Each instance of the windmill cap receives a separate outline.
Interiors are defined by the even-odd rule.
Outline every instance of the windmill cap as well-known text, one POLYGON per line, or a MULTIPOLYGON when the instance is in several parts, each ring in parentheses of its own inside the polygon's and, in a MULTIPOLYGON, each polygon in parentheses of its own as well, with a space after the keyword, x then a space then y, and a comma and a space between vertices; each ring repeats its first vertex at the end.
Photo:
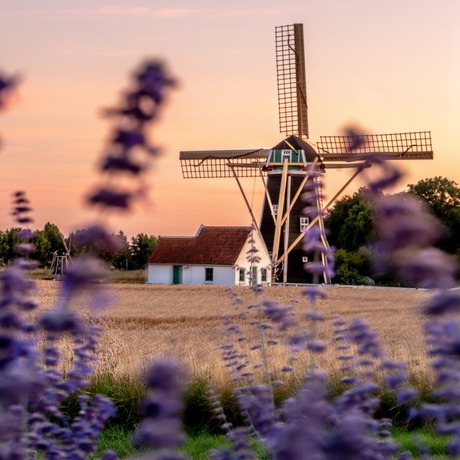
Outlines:
MULTIPOLYGON (((298 150, 303 150, 305 154, 305 157, 308 163, 312 162, 317 158, 320 158, 314 146, 309 142, 298 137, 294 135, 290 135, 271 149, 276 150, 284 150, 282 149, 291 150, 293 149, 298 150)), ((320 159, 319 162, 322 168, 325 168, 320 159)))

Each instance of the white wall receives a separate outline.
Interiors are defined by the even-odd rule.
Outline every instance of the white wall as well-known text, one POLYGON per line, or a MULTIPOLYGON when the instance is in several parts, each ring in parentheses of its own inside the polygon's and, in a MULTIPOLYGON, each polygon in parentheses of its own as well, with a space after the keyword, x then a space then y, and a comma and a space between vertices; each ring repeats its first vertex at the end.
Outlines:
POLYGON ((190 269, 190 284, 219 284, 230 285, 234 284, 234 271, 233 267, 227 266, 207 266, 207 268, 213 268, 213 282, 205 282, 205 270, 206 266, 195 265, 191 265, 189 271, 190 269))
POLYGON ((157 264, 148 264, 148 274, 147 281, 148 283, 163 284, 172 284, 173 278, 173 271, 172 266, 168 265, 157 264))
MULTIPOLYGON (((182 284, 214 284, 233 285, 235 282, 235 271, 233 267, 229 266, 216 266, 186 265, 182 265, 182 284), (205 267, 213 268, 213 282, 205 282, 205 267)), ((173 265, 152 264, 148 264, 148 283, 159 284, 173 284, 173 265)))

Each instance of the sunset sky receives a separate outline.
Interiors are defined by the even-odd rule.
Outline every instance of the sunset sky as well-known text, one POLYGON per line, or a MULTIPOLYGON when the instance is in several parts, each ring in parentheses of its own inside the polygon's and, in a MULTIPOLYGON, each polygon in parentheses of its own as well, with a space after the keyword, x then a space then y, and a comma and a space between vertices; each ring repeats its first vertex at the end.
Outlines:
MULTIPOLYGON (((180 171, 179 150, 269 148, 283 139, 278 129, 274 35, 275 26, 297 23, 304 24, 310 133, 313 143, 322 135, 341 134, 344 127, 355 123, 371 134, 431 130, 435 160, 401 163, 408 173, 401 187, 427 177, 444 176, 460 183, 460 2, 456 0, 234 0, 228 2, 208 0, 72 0, 0 0, 0 70, 8 74, 19 73, 23 78, 17 96, 0 116, 0 135, 3 141, 0 153, 0 230, 14 226, 10 212, 11 192, 25 189, 34 207, 35 227, 40 228, 48 221, 56 223, 65 234, 91 222, 96 216, 84 206, 83 195, 99 180, 94 169, 112 125, 100 115, 101 109, 114 106, 129 82, 129 74, 147 57, 162 57, 180 82, 151 133, 152 140, 164 151, 148 175, 151 202, 130 214, 111 217, 109 224, 114 231, 121 229, 130 236, 143 232, 156 235, 193 235, 200 225, 250 225, 250 218, 234 180, 184 180, 180 171)), ((326 194, 332 196, 352 172, 326 172, 326 194)), ((244 184, 259 217, 262 198, 260 184, 247 179, 244 184)))

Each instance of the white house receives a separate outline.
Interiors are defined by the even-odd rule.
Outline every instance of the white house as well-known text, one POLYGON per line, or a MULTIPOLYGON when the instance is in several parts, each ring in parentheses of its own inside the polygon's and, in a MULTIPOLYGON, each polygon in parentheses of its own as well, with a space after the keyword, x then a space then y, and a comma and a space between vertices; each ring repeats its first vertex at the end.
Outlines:
POLYGON ((148 283, 159 284, 210 284, 233 285, 249 285, 254 278, 257 284, 267 284, 271 282, 271 260, 264 242, 258 232, 249 227, 228 227, 206 226, 201 225, 194 237, 161 237, 151 255, 148 261, 148 283), (259 260, 251 263, 248 259, 252 254, 259 260))

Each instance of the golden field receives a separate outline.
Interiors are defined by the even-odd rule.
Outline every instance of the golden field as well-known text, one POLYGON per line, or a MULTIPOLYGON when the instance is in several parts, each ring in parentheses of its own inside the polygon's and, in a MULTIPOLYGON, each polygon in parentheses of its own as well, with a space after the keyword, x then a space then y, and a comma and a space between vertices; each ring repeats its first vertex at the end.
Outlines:
MULTIPOLYGON (((243 346, 253 365, 261 361, 260 350, 250 351, 248 346, 278 335, 275 330, 266 331, 262 338, 259 329, 248 324, 259 316, 256 308, 247 309, 247 305, 256 305, 268 298, 291 308, 305 330, 311 331, 312 325, 308 320, 302 319, 302 314, 310 310, 311 306, 302 293, 303 287, 269 287, 261 294, 256 294, 246 287, 236 287, 232 289, 242 301, 237 308, 226 286, 175 286, 139 284, 110 284, 99 287, 110 295, 112 304, 101 311, 94 311, 89 308, 91 303, 89 295, 82 295, 74 299, 72 308, 87 317, 91 321, 102 325, 104 331, 100 342, 98 372, 137 378, 151 358, 164 355, 177 357, 187 365, 191 374, 221 384, 228 380, 228 373, 222 360, 220 346, 225 341, 222 317, 229 314, 247 339, 243 346), (239 312, 249 311, 249 320, 239 319, 239 312)), ((328 298, 317 302, 317 308, 326 316, 326 321, 321 322, 315 333, 328 343, 327 351, 321 354, 317 363, 333 372, 339 367, 335 348, 333 319, 338 315, 346 320, 356 316, 366 319, 377 332, 389 358, 407 362, 414 373, 429 375, 429 363, 426 357, 423 333, 423 316, 420 312, 420 306, 431 293, 421 290, 386 288, 363 288, 330 286, 325 288, 328 298)), ((60 281, 37 281, 39 306, 44 309, 51 308, 59 295, 60 281)), ((287 363, 292 354, 285 346, 272 346, 267 348, 270 369, 276 372, 287 363)), ((309 356, 302 354, 294 367, 294 375, 301 376, 310 360, 309 356)))

